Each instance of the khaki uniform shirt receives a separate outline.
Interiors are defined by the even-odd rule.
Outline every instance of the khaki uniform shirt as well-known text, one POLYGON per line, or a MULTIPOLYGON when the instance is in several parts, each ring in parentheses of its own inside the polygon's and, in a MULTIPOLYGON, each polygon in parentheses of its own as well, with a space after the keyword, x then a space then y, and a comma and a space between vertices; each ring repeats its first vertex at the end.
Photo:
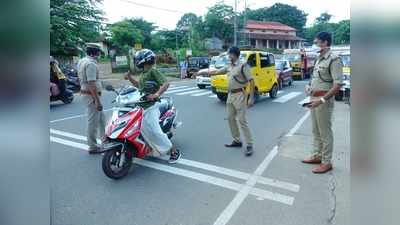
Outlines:
POLYGON ((77 66, 78 74, 78 75, 80 79, 81 89, 84 90, 88 90, 88 82, 91 81, 96 81, 96 87, 98 91, 101 91, 102 87, 101 82, 99 79, 99 70, 97 66, 97 63, 95 59, 89 56, 87 56, 79 61, 77 66))
POLYGON ((232 90, 246 87, 248 81, 252 80, 251 70, 247 63, 240 63, 238 59, 237 62, 233 64, 232 64, 227 68, 228 72, 227 74, 228 76, 228 90, 232 90), (243 74, 241 71, 242 65, 243 67, 243 74), (236 81, 239 80, 240 82, 236 81))
POLYGON ((311 81, 311 91, 317 91, 319 90, 324 91, 329 91, 333 86, 333 84, 342 84, 343 80, 342 69, 343 66, 340 57, 334 54, 330 50, 322 55, 318 56, 314 68, 311 81), (330 68, 328 67, 331 63, 330 68))

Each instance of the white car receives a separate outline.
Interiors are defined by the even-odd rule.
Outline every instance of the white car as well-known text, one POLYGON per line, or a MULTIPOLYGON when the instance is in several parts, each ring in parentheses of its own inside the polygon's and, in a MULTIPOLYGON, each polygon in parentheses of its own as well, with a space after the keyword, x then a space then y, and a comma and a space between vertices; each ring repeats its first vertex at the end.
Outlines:
POLYGON ((211 86, 211 78, 209 77, 201 76, 197 76, 196 78, 197 86, 201 89, 203 89, 207 87, 207 86, 211 86))
POLYGON ((196 78, 197 86, 201 89, 203 89, 209 86, 211 86, 211 80, 210 73, 217 71, 228 65, 229 61, 227 53, 222 53, 218 56, 215 56, 211 58, 211 62, 210 63, 209 68, 203 69, 197 72, 196 78))

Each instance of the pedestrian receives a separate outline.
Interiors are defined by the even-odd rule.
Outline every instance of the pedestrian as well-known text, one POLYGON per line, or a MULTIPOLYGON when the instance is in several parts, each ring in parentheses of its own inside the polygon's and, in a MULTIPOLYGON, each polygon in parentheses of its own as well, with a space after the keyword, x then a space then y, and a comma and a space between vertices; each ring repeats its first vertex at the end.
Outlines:
POLYGON ((246 113, 247 107, 251 107, 254 103, 254 94, 255 86, 249 65, 239 60, 240 52, 239 48, 235 47, 231 47, 228 52, 231 63, 227 69, 228 71, 228 78, 229 82, 228 87, 228 96, 226 104, 229 125, 233 141, 229 144, 225 144, 225 147, 242 147, 242 143, 240 137, 240 133, 237 123, 238 121, 239 123, 247 144, 245 153, 246 157, 252 155, 253 151, 253 138, 247 122, 246 113), (250 92, 248 96, 246 93, 245 88, 250 81, 250 92))
POLYGON ((183 61, 182 60, 181 67, 181 79, 185 79, 187 75, 187 73, 188 63, 186 59, 183 61))
POLYGON ((313 164, 318 164, 320 165, 312 170, 313 173, 325 173, 332 170, 333 137, 332 126, 332 116, 334 105, 334 96, 340 89, 342 82, 342 63, 339 57, 331 52, 330 48, 332 40, 331 34, 327 32, 320 32, 313 41, 319 54, 316 60, 310 84, 306 86, 306 93, 311 94, 311 104, 307 106, 311 109, 313 141, 313 151, 311 157, 310 157, 301 161, 304 163, 313 164))
POLYGON ((86 105, 87 111, 87 141, 89 148, 89 154, 101 153, 102 146, 97 145, 97 137, 101 137, 102 145, 106 142, 105 131, 105 116, 103 110, 103 106, 100 99, 102 87, 101 82, 99 78, 99 70, 97 64, 97 59, 100 55, 102 51, 100 47, 94 44, 88 44, 86 48, 87 56, 79 61, 77 67, 78 71, 78 75, 80 79, 81 85, 81 90, 80 92, 83 97, 83 100, 86 105))

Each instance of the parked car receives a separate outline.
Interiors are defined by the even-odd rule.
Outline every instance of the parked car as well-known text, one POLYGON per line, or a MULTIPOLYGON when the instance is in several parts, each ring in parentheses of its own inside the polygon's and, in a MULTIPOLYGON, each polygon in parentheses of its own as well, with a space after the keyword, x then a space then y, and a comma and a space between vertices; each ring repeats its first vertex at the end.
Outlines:
POLYGON ((315 53, 306 49, 303 51, 300 49, 285 49, 283 53, 283 55, 282 59, 287 60, 289 61, 293 71, 293 77, 302 80, 311 76, 313 69, 315 60, 317 56, 315 53))
POLYGON ((197 73, 198 71, 202 69, 210 67, 209 66, 209 61, 210 61, 208 57, 190 57, 188 62, 187 77, 190 78, 191 78, 193 74, 197 73))
POLYGON ((284 85, 286 85, 291 86, 293 82, 293 70, 288 60, 276 60, 275 62, 276 74, 279 88, 282 89, 284 85))
POLYGON ((207 86, 211 86, 211 74, 218 70, 223 68, 229 64, 229 61, 227 53, 223 53, 218 56, 215 56, 211 58, 210 64, 208 68, 199 70, 196 74, 196 81, 199 88, 202 89, 206 88, 207 86))
MULTIPOLYGON (((275 68, 275 62, 274 55, 270 53, 264 51, 254 50, 241 50, 240 61, 243 62, 247 62, 251 69, 251 73, 253 77, 255 82, 255 86, 256 90, 255 96, 256 100, 260 95, 268 93, 271 98, 276 98, 278 90, 278 85, 275 68)), ((212 76, 211 80, 211 84, 212 90, 217 96, 221 101, 226 101, 228 93, 228 79, 227 74, 218 75, 212 76)), ((249 86, 248 84, 245 91, 249 91, 249 86)))

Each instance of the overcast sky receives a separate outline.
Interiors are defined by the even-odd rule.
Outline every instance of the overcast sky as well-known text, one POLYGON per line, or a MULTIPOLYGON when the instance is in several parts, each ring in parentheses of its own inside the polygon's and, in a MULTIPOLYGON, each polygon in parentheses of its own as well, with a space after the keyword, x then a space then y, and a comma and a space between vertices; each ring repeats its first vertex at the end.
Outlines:
MULTIPOLYGON (((183 14, 187 12, 191 12, 203 17, 209 7, 213 6, 218 0, 103 0, 103 8, 109 23, 116 22, 124 18, 141 17, 148 21, 152 22, 161 29, 174 29, 178 21, 183 14), (160 10, 138 5, 133 3, 137 3, 160 8, 172 10, 170 11, 160 10)), ((268 7, 278 2, 296 6, 308 14, 307 21, 307 26, 311 25, 318 16, 323 12, 327 12, 333 15, 332 21, 335 22, 345 19, 350 19, 350 0, 281 0, 277 1, 273 0, 247 0, 247 5, 252 9, 263 7, 268 7)), ((238 11, 243 11, 244 7, 244 0, 238 0, 238 11)), ((224 0, 225 4, 234 6, 234 0, 224 0)))

